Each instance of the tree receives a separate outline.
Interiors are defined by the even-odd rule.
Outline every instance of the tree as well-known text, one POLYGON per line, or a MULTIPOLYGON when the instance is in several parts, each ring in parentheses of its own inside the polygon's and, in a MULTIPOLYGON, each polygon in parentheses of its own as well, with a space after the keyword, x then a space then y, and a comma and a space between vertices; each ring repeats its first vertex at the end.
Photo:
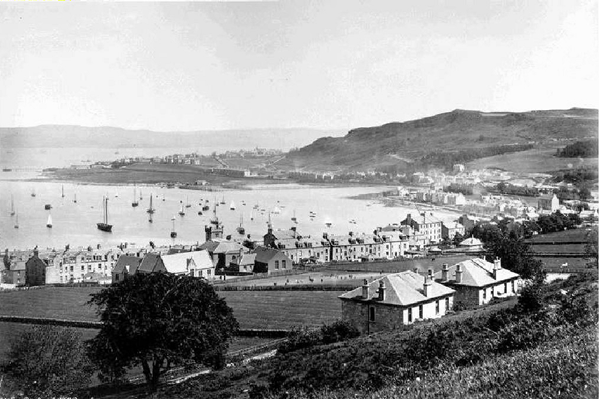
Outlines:
POLYGON ((17 387, 21 388, 26 397, 49 397, 72 396, 76 390, 87 386, 94 371, 93 366, 86 354, 86 348, 79 332, 71 328, 43 325, 29 328, 12 340, 8 354, 9 361, 4 370, 17 387))
POLYGON ((105 379, 121 377, 127 368, 140 364, 147 382, 152 391, 156 390, 161 375, 173 365, 195 363, 217 368, 223 368, 229 341, 238 328, 238 324, 233 315, 233 311, 205 280, 186 276, 179 276, 163 273, 136 274, 93 295, 88 304, 97 306, 102 325, 100 332, 90 343, 91 357, 101 370, 105 379))
POLYGON ((510 232, 501 235, 494 239, 484 243, 484 248, 494 257, 501 258, 503 267, 520 274, 525 279, 529 279, 534 278, 543 280, 545 274, 542 262, 533 258, 531 252, 529 244, 525 243, 523 239, 517 236, 515 232, 510 232))

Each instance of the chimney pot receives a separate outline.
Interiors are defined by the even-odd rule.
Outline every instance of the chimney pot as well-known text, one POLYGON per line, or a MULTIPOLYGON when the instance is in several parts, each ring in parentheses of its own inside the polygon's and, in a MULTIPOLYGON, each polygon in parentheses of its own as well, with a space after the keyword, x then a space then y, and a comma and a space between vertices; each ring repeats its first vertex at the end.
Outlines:
POLYGON ((425 297, 429 297, 431 294, 431 289, 432 281, 428 278, 430 277, 425 276, 424 278, 424 282, 423 289, 425 297))
POLYGON ((448 264, 444 263, 442 267, 442 281, 447 281, 448 279, 448 275, 449 269, 448 264))
POLYGON ((362 298, 366 300, 370 299, 369 298, 369 287, 367 279, 364 279, 362 289, 362 298))
POLYGON ((384 301, 385 299, 385 291, 386 289, 385 284, 382 279, 379 284, 378 299, 380 301, 384 301))
POLYGON ((462 276, 463 272, 460 264, 458 264, 456 268, 456 283, 462 283, 462 276))
POLYGON ((433 276, 433 270, 432 268, 428 268, 428 276, 431 277, 433 276))

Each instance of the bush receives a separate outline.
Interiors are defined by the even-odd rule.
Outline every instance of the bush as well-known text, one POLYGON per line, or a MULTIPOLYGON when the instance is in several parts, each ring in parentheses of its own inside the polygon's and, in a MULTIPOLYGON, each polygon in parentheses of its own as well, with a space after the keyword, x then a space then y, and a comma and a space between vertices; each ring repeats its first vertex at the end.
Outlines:
POLYGON ((94 371, 93 367, 86 355, 85 346, 80 334, 75 329, 47 325, 31 327, 12 342, 8 356, 9 362, 3 369, 16 386, 20 388, 27 397, 55 397, 72 395, 78 390, 87 386, 94 371))
POLYGON ((340 320, 328 325, 323 325, 321 328, 322 342, 326 344, 338 342, 357 337, 360 335, 358 329, 349 322, 341 320, 340 320))
POLYGON ((319 331, 309 329, 309 328, 305 326, 303 327, 294 327, 287 337, 287 340, 282 343, 278 348, 278 352, 284 354, 297 350, 314 346, 322 343, 322 338, 319 331))

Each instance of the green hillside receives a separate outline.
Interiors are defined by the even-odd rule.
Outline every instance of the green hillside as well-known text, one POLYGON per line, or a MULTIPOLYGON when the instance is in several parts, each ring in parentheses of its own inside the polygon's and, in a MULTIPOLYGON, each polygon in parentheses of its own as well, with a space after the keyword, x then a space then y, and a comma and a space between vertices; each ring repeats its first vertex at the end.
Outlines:
POLYGON ((337 138, 331 137, 320 138, 311 144, 289 154, 279 165, 295 169, 330 170, 336 171, 378 169, 393 166, 400 170, 415 166, 445 166, 454 161, 467 162, 475 159, 509 152, 525 150, 539 146, 545 147, 554 142, 556 147, 563 147, 571 141, 598 137, 598 110, 572 108, 568 110, 552 110, 517 113, 509 112, 488 112, 457 110, 413 121, 391 123, 376 127, 352 129, 346 136, 337 138))

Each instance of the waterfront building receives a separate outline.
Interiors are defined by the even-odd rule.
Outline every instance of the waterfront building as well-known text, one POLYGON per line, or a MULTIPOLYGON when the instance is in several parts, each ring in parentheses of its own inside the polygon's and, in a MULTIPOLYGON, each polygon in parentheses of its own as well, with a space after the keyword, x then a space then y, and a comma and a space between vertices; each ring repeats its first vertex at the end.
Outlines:
POLYGON ((414 229, 416 233, 424 234, 430 243, 439 243, 442 239, 442 221, 434 217, 433 212, 422 212, 420 216, 414 219, 412 218, 411 214, 407 214, 406 220, 401 221, 401 225, 408 226, 414 229))
POLYGON ((109 250, 87 248, 87 250, 67 250, 60 252, 51 252, 40 258, 47 264, 46 273, 46 284, 67 283, 78 283, 86 281, 85 275, 89 273, 95 273, 102 277, 110 278, 113 269, 116 264, 119 257, 123 252, 119 249, 107 249, 109 250))
POLYGON ((438 318, 446 314, 453 306, 454 290, 436 282, 429 276, 423 276, 412 270, 393 274, 369 282, 365 279, 362 286, 339 296, 342 303, 342 319, 351 323, 363 334, 367 334, 399 328, 419 320, 438 318))

